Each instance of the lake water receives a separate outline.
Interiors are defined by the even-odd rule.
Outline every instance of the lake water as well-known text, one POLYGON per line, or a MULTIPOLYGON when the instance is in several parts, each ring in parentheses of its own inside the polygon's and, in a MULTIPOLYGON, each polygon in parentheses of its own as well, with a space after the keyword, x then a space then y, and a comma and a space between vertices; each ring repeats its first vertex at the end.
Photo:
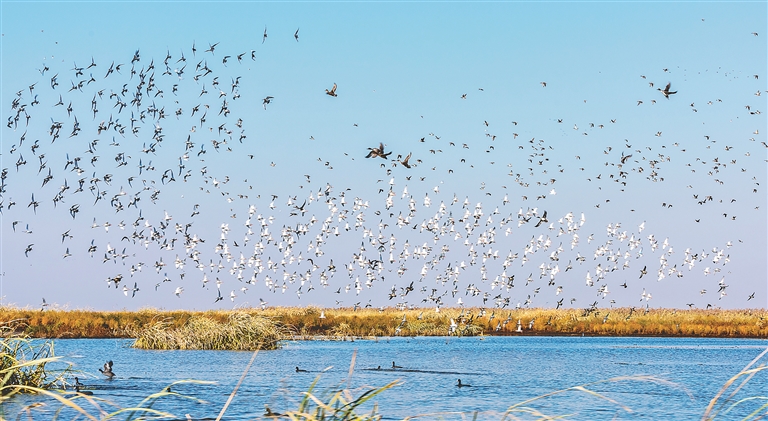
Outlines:
MULTIPOLYGON (((421 414, 433 414, 419 419, 471 419, 478 410, 477 420, 501 419, 501 413, 514 404, 561 389, 621 376, 650 375, 675 384, 662 384, 645 381, 620 381, 595 384, 589 387, 621 405, 578 391, 570 391, 526 405, 550 416, 567 415, 567 419, 590 420, 697 420, 723 384, 768 347, 768 341, 741 339, 559 337, 397 338, 348 342, 328 341, 306 341, 286 342, 281 350, 259 352, 223 419, 228 420, 251 420, 263 417, 266 405, 276 412, 298 408, 298 401, 316 377, 321 375, 315 395, 326 396, 347 379, 353 354, 357 351, 355 366, 349 385, 357 397, 368 386, 382 386, 397 379, 403 383, 375 397, 383 419, 398 419, 421 414), (457 378, 473 387, 456 388, 457 378), (403 368, 391 369, 393 361, 403 368), (296 367, 309 371, 296 373, 296 367)), ((253 353, 213 351, 147 351, 132 349, 130 340, 56 340, 55 351, 82 372, 79 379, 97 396, 123 407, 134 406, 151 393, 158 392, 174 381, 190 379, 216 382, 212 384, 183 384, 173 390, 202 399, 206 404, 173 398, 158 401, 154 408, 170 411, 185 420, 185 413, 196 419, 215 419, 246 368, 253 353), (114 360, 115 379, 107 380, 97 370, 108 360, 114 360)), ((737 397, 765 395, 768 391, 768 372, 763 371, 750 381, 737 397)), ((5 419, 15 419, 21 406, 44 399, 38 396, 15 398, 3 408, 5 419)), ((48 420, 59 406, 52 402, 32 412, 33 419, 48 420)), ((722 419, 733 419, 748 412, 739 406, 722 419)))

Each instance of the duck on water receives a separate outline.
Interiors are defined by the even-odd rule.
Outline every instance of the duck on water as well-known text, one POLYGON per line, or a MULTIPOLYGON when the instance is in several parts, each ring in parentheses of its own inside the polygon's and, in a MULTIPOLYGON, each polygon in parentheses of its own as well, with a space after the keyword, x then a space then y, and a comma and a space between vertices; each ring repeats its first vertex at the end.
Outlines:
POLYGON ((80 382, 78 377, 74 377, 75 382, 74 384, 75 388, 75 392, 85 395, 89 396, 93 395, 93 392, 89 391, 84 391, 80 389, 85 386, 84 384, 80 382))
POLYGON ((460 388, 465 387, 472 387, 471 385, 462 383, 461 379, 458 379, 457 385, 456 386, 460 388))
POLYGON ((113 361, 109 360, 111 361, 109 361, 105 363, 103 368, 99 368, 99 371, 110 379, 114 378, 116 374, 112 371, 113 361))

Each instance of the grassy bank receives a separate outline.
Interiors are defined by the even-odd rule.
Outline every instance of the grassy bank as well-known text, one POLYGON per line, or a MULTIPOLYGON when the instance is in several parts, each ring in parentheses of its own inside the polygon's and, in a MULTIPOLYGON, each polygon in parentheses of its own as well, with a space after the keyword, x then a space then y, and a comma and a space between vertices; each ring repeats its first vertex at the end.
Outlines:
MULTIPOLYGON (((241 313, 268 318, 291 329, 299 337, 309 338, 322 336, 338 338, 380 336, 441 336, 449 334, 452 319, 455 324, 454 335, 569 335, 652 336, 729 337, 768 338, 768 311, 762 309, 726 310, 670 310, 666 309, 634 310, 627 308, 603 309, 588 311, 580 309, 485 309, 487 310, 446 308, 437 313, 432 308, 401 311, 393 308, 380 309, 323 309, 315 307, 274 307, 265 309, 238 309, 241 313), (517 332, 519 319, 521 332, 517 332)), ((162 323, 166 329, 181 329, 196 317, 227 324, 234 311, 167 311, 152 309, 107 312, 82 310, 35 310, 0 306, 0 323, 18 319, 17 332, 39 338, 131 338, 137 331, 162 323)))

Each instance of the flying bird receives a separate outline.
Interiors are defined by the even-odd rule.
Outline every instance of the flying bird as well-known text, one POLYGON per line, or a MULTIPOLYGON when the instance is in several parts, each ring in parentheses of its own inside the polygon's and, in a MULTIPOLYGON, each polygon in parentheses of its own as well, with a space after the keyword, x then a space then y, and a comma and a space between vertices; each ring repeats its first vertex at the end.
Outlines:
POLYGON ((330 90, 326 89, 325 92, 327 95, 335 97, 338 95, 335 92, 337 88, 337 86, 335 82, 330 90))
POLYGON ((265 111, 267 107, 267 104, 270 104, 273 98, 272 96, 268 96, 263 99, 263 104, 265 111))
POLYGON ((666 86, 663 90, 660 88, 656 88, 668 99, 669 99, 669 95, 675 94, 678 92, 676 91, 670 91, 671 86, 671 82, 666 85, 666 86))

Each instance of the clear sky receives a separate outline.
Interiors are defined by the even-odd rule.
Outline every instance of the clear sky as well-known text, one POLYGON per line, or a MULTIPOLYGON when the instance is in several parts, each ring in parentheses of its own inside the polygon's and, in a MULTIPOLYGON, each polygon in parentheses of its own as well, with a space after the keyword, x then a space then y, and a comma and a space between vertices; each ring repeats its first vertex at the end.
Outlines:
POLYGON ((0 211, 2 304, 112 310, 148 307, 202 309, 268 305, 372 306, 599 307, 615 306, 761 308, 768 306, 766 189, 767 7, 766 2, 451 2, 2 2, 1 168, 5 170, 0 211))

